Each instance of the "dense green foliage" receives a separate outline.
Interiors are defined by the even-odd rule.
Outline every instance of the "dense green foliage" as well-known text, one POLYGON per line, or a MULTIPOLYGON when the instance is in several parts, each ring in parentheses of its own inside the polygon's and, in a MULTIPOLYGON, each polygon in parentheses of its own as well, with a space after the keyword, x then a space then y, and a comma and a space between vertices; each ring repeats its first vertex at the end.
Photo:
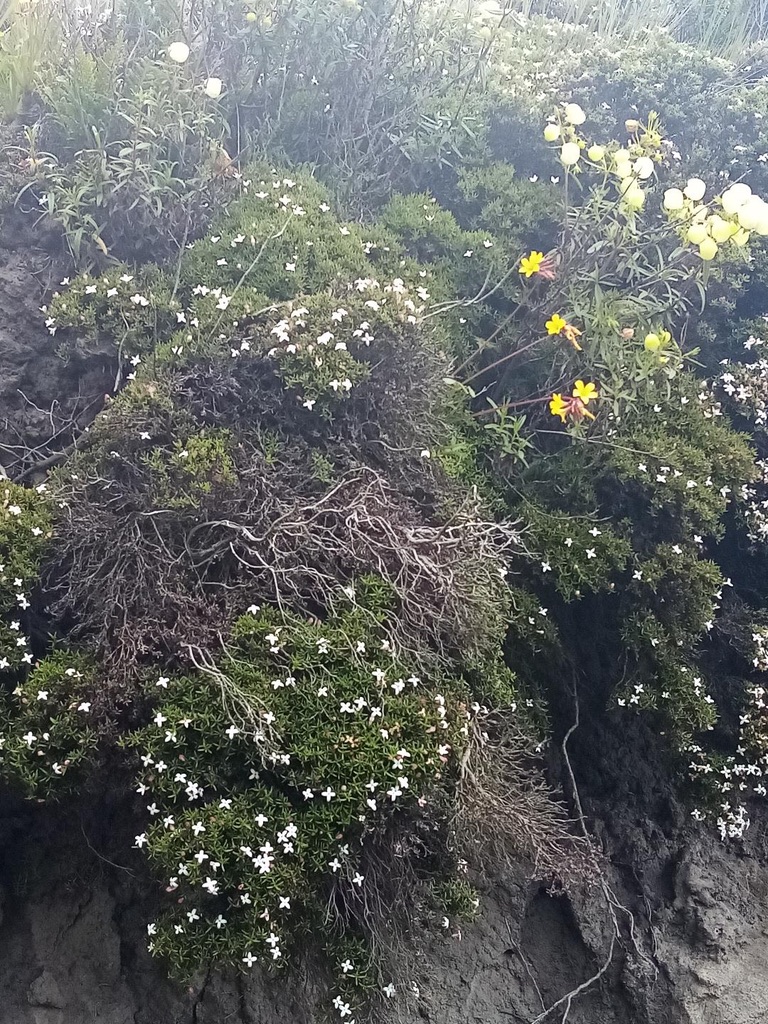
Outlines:
POLYGON ((634 714, 653 724, 692 813, 735 839, 748 827, 751 800, 768 794, 768 733, 763 675, 768 669, 768 481, 765 244, 768 93, 760 78, 680 41, 648 35, 620 41, 482 4, 342 0, 243 6, 218 0, 180 19, 128 2, 97 19, 84 47, 76 24, 55 18, 42 34, 43 4, 18 13, 0 57, 3 109, 26 119, 21 159, 6 170, 17 205, 54 230, 73 267, 42 312, 58 353, 107 362, 117 383, 94 422, 36 491, 7 481, 0 519, 4 776, 36 800, 94 798, 100 765, 117 763, 138 791, 135 844, 162 902, 148 929, 149 947, 185 976, 203 962, 280 967, 309 956, 328 978, 334 1014, 350 1024, 395 990, 403 938, 413 920, 472 916, 476 892, 465 875, 505 847, 557 885, 573 872, 580 846, 543 779, 542 750, 584 720, 621 731, 634 714))

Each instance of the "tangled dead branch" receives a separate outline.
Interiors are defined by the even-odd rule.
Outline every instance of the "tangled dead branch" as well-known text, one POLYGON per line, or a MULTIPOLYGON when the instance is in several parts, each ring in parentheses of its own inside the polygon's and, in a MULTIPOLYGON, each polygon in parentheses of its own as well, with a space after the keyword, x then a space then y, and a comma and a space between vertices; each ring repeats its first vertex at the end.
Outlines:
POLYGON ((207 567, 231 552, 259 593, 288 609, 306 608, 312 602, 332 613, 341 595, 348 599, 348 585, 365 573, 374 573, 391 585, 398 602, 398 614, 393 623, 394 640, 399 648, 414 654, 426 639, 432 641, 437 652, 449 647, 474 653, 492 627, 500 633, 503 608, 499 583, 504 554, 518 541, 515 526, 486 519, 477 501, 468 500, 447 523, 432 522, 419 515, 414 505, 391 488, 379 473, 362 467, 347 474, 314 500, 273 493, 258 515, 214 521, 194 525, 187 537, 187 550, 196 569, 203 575, 207 567), (495 621, 483 623, 483 616, 494 615, 495 621))
POLYGON ((519 540, 515 523, 492 521, 472 494, 448 517, 441 517, 390 485, 381 472, 359 465, 325 486, 312 477, 304 458, 284 460, 285 473, 269 466, 256 446, 241 456, 236 484, 214 486, 192 504, 158 504, 158 484, 146 462, 113 459, 109 477, 101 464, 90 477, 76 473, 59 492, 64 499, 56 565, 49 569, 51 582, 60 588, 54 611, 76 618, 78 630, 96 640, 119 676, 129 673, 147 656, 177 657, 189 647, 218 648, 220 635, 249 604, 266 602, 305 615, 330 615, 354 593, 355 580, 373 573, 390 586, 396 604, 391 624, 393 645, 401 652, 420 659, 428 648, 437 656, 449 651, 478 656, 504 629, 503 565, 519 540))

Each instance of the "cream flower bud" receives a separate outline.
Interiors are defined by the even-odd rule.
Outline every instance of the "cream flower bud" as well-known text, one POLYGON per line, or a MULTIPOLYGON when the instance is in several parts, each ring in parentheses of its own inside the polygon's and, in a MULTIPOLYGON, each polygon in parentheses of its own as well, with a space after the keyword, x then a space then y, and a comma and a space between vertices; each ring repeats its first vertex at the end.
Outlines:
POLYGON ((558 124, 548 123, 544 130, 544 137, 547 142, 555 142, 560 136, 560 128, 558 124))
POLYGON ((691 243, 697 245, 701 244, 707 236, 707 227, 702 221, 691 225, 687 233, 687 240, 691 243))
POLYGON ((605 156, 605 149, 603 146, 594 144, 588 149, 587 154, 590 161, 597 163, 602 161, 605 156))
POLYGON ((566 121, 571 124, 577 126, 583 124, 586 120, 586 115, 580 105, 575 103, 569 103, 565 105, 564 114, 566 121))
POLYGON ((188 45, 181 41, 176 41, 170 45, 167 52, 170 59, 175 62, 181 64, 186 62, 190 54, 190 50, 188 45))
POLYGON ((690 178, 684 190, 684 195, 688 198, 695 202, 699 202, 703 198, 706 191, 706 184, 701 178, 690 178))
POLYGON ((619 149, 613 154, 614 166, 615 172, 622 178, 626 178, 631 176, 633 172, 630 155, 627 149, 619 149))
POLYGON ((712 238, 718 243, 724 243, 734 234, 735 226, 730 222, 725 220, 717 214, 713 214, 709 219, 707 223, 708 230, 712 238))
POLYGON ((567 167, 576 165, 580 159, 581 151, 577 143, 570 142, 564 144, 561 149, 560 158, 561 162, 567 167))
POLYGON ((760 210, 755 228, 757 233, 763 236, 768 235, 768 204, 763 203, 762 209, 760 210))
POLYGON ((718 251, 718 244, 711 238, 707 238, 699 245, 699 254, 703 261, 711 261, 716 255, 718 251))
POLYGON ((218 99, 221 95, 223 84, 221 79, 217 77, 212 77, 207 79, 204 89, 206 95, 212 99, 218 99))
POLYGON ((737 217, 740 227, 746 230, 755 230, 765 215, 764 210, 765 204, 759 196, 754 195, 750 195, 746 202, 740 207, 737 213, 737 217))
POLYGON ((724 211, 730 215, 736 214, 741 207, 748 201, 752 194, 750 187, 744 183, 736 183, 728 188, 723 194, 721 198, 724 211))
POLYGON ((636 182, 623 194, 623 200, 627 207, 635 211, 639 210, 643 207, 645 200, 645 194, 642 188, 636 182))
POLYGON ((739 247, 746 245, 750 237, 750 233, 740 228, 733 236, 732 241, 739 247))
POLYGON ((650 178, 654 171, 654 163, 652 159, 646 156, 641 156, 635 162, 634 167, 634 171, 638 178, 644 180, 650 178))
POLYGON ((663 204, 665 209, 670 212, 675 212, 683 209, 685 198, 681 190, 677 188, 670 188, 665 191, 664 195, 663 204))

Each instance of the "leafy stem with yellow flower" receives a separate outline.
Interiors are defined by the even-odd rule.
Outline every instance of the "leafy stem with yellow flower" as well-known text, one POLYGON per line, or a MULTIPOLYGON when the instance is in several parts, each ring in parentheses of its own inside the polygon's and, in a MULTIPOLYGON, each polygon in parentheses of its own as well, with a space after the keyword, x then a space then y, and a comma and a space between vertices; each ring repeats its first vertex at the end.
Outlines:
POLYGON ((564 396, 560 393, 554 393, 549 402, 549 408, 552 415, 560 418, 563 423, 568 419, 577 423, 585 418, 595 420, 595 415, 588 407, 591 402, 600 396, 596 386, 593 382, 585 382, 579 378, 575 384, 570 396, 564 396))

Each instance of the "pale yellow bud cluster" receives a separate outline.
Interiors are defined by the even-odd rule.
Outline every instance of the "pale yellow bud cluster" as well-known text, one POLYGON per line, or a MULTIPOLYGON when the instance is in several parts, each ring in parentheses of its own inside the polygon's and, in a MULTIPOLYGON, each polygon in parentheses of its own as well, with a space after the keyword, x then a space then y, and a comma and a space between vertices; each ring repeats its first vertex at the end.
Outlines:
POLYGON ((651 114, 647 127, 637 121, 627 121, 627 130, 633 133, 626 146, 615 149, 598 144, 590 144, 579 136, 577 129, 587 120, 582 108, 577 103, 566 103, 554 113, 544 130, 544 137, 547 142, 560 144, 559 159, 565 168, 578 173, 583 165, 584 158, 616 181, 622 209, 630 215, 642 209, 645 203, 646 195, 642 183, 652 178, 657 164, 661 159, 661 137, 656 127, 656 116, 651 114))
POLYGON ((691 178, 684 189, 674 188, 667 189, 664 194, 663 207, 670 217, 684 222, 684 237, 687 242, 698 247, 700 257, 707 262, 715 258, 721 245, 730 242, 739 247, 746 245, 752 232, 768 236, 768 204, 759 196, 753 194, 749 186, 739 182, 729 187, 716 201, 721 208, 722 213, 701 203, 706 193, 706 185, 700 178, 691 178))
POLYGON ((562 113, 558 110, 551 121, 546 126, 544 130, 544 137, 546 141, 552 143, 561 141, 560 162, 567 168, 575 168, 581 159, 582 151, 587 144, 578 135, 576 128, 586 121, 586 115, 581 107, 576 103, 565 103, 563 107, 562 113))

